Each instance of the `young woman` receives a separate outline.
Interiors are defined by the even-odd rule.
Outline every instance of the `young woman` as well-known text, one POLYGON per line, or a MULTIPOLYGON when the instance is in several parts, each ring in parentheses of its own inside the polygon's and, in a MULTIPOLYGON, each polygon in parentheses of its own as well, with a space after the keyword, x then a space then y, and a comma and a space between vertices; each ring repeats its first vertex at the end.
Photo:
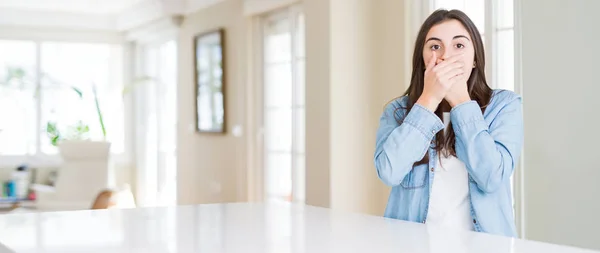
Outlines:
POLYGON ((404 96, 396 99, 387 105, 381 118, 376 138, 375 164, 379 178, 386 184, 393 187, 390 195, 385 213, 385 217, 514 237, 516 233, 513 215, 510 179, 522 149, 523 135, 521 98, 513 92, 493 90, 488 86, 485 76, 485 63, 482 39, 475 25, 463 12, 456 10, 438 10, 431 14, 421 27, 416 40, 413 58, 413 68, 411 82, 404 96))

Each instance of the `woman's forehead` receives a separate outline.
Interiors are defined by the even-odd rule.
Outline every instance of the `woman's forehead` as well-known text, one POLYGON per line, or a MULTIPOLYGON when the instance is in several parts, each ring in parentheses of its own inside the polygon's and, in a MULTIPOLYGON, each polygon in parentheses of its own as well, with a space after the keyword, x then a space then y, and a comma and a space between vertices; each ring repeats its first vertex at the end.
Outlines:
POLYGON ((426 36, 426 40, 433 38, 444 41, 456 39, 461 37, 465 37, 471 41, 471 36, 467 30, 459 20, 451 19, 435 25, 429 30, 426 36))

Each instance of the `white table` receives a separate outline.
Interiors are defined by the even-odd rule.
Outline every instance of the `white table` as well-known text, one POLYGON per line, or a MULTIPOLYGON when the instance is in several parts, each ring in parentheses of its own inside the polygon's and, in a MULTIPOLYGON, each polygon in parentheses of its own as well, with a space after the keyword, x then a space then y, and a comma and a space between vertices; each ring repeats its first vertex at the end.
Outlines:
POLYGON ((21 252, 56 253, 81 252, 147 253, 158 252, 187 253, 196 252, 291 253, 368 252, 389 253, 410 252, 418 253, 433 252, 484 252, 489 253, 500 252, 521 253, 525 252, 564 253, 583 253, 592 251, 471 232, 457 232, 433 228, 426 225, 357 214, 352 214, 315 207, 277 203, 265 204, 249 203, 128 209, 12 214, 0 215, 0 252, 21 252))

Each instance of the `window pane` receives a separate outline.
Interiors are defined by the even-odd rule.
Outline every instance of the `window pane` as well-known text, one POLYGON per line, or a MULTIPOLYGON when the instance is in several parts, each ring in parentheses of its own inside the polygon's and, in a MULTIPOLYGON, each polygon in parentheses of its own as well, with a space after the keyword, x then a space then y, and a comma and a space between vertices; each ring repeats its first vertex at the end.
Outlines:
POLYGON ((304 60, 300 60, 296 62, 296 74, 295 78, 296 78, 294 94, 295 98, 295 105, 301 106, 305 105, 305 62, 304 60))
POLYGON ((266 188, 267 196, 272 197, 287 199, 291 197, 292 185, 292 177, 291 172, 292 158, 291 154, 287 153, 274 153, 267 153, 266 166, 267 167, 266 172, 267 183, 265 187, 266 188))
POLYGON ((299 14, 297 18, 296 29, 296 57, 300 58, 304 58, 305 56, 305 31, 304 14, 299 14))
POLYGON ((465 0, 435 0, 434 3, 435 8, 433 9, 440 9, 442 8, 450 10, 451 9, 455 9, 464 10, 465 0))
POLYGON ((435 0, 434 5, 435 9, 439 9, 441 8, 450 10, 453 9, 457 9, 466 13, 476 26, 480 33, 485 33, 485 1, 481 0, 435 0))
POLYGON ((161 131, 160 150, 167 152, 171 152, 175 150, 176 146, 177 108, 177 79, 176 81, 177 75, 176 63, 177 57, 177 47, 175 41, 170 41, 161 46, 160 51, 160 58, 161 66, 159 75, 160 83, 164 85, 157 86, 160 90, 159 102, 161 106, 157 108, 161 117, 159 123, 161 131))
POLYGON ((35 72, 36 48, 34 42, 18 41, 0 41, 0 119, 0 141, 0 155, 22 155, 35 153, 36 113, 35 93, 36 81, 35 72))
POLYGON ((265 97, 265 106, 270 107, 278 106, 279 107, 284 106, 289 108, 292 104, 292 72, 290 63, 279 63, 281 64, 265 65, 265 81, 264 85, 265 97))
POLYGON ((295 161, 294 162, 294 201, 299 202, 304 202, 305 200, 305 155, 303 154, 296 154, 294 157, 295 161))
POLYGON ((276 109, 269 109, 265 110, 265 133, 266 131, 265 140, 265 146, 266 150, 271 151, 280 151, 291 152, 292 142, 292 127, 291 122, 292 116, 292 112, 291 108, 278 108, 276 109))
POLYGON ((294 122, 295 126, 295 131, 294 135, 295 137, 294 150, 295 152, 304 153, 305 151, 305 110, 303 106, 302 108, 298 108, 294 109, 295 111, 295 118, 294 122))
POLYGON ((285 19, 281 19, 269 22, 265 25, 265 58, 265 63, 272 63, 289 62, 292 56, 291 53, 291 37, 289 20, 285 19))
POLYGON ((496 87, 502 89, 514 90, 514 30, 506 30, 498 32, 498 38, 497 70, 497 74, 495 75, 497 80, 496 87))
POLYGON ((41 100, 42 107, 41 116, 42 129, 40 134, 43 153, 57 153, 56 147, 52 146, 46 132, 46 122, 56 122, 59 129, 70 139, 87 138, 94 140, 103 140, 103 133, 96 107, 93 90, 95 86, 107 136, 107 140, 111 142, 111 150, 115 153, 121 153, 124 149, 124 129, 121 72, 122 70, 121 51, 119 46, 99 44, 61 43, 49 42, 41 44, 41 68, 43 75, 42 79, 41 100), (89 134, 84 134, 73 130, 79 121, 89 126, 89 134), (81 91, 82 97, 77 93, 75 89, 81 91))
POLYGON ((498 16, 497 24, 498 28, 506 28, 513 27, 514 25, 514 9, 513 5, 514 0, 497 0, 498 2, 498 9, 497 18, 498 16))
POLYGON ((465 3, 465 7, 464 12, 466 13, 476 26, 480 33, 485 33, 485 1, 483 0, 466 0, 465 3))

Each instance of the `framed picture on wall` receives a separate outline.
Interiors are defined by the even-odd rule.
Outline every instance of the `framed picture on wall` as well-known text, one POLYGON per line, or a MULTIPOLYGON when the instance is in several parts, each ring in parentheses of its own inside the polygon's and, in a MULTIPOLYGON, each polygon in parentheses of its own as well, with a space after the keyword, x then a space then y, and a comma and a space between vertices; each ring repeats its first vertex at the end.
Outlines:
POLYGON ((213 31, 200 34, 194 37, 195 93, 196 97, 195 101, 196 113, 196 131, 200 133, 226 133, 226 109, 225 104, 226 100, 225 91, 226 80, 225 61, 225 36, 224 29, 218 29, 213 31))

